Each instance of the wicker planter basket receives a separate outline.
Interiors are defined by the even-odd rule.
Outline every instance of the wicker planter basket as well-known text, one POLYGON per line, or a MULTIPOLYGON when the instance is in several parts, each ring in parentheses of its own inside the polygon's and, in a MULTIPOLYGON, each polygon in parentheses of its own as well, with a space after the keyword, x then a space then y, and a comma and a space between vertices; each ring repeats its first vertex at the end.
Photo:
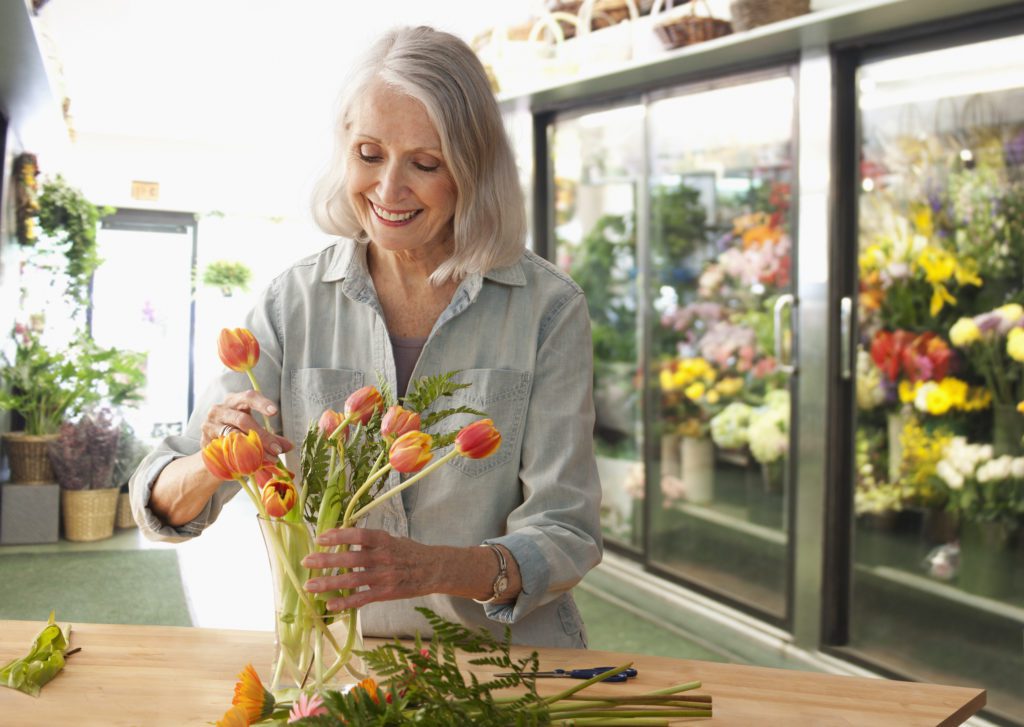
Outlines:
POLYGON ((62 519, 64 526, 64 538, 73 541, 94 541, 112 537, 117 508, 119 491, 116 487, 94 490, 61 490, 62 519))
POLYGON ((137 527, 137 524, 132 514, 129 493, 121 492, 118 497, 115 522, 115 526, 120 529, 124 529, 137 527))
POLYGON ((11 482, 19 484, 35 484, 56 482, 49 458, 49 444, 57 440, 58 435, 29 435, 22 432, 3 433, 3 442, 11 472, 11 482))
POLYGON ((706 0, 692 0, 689 13, 674 12, 655 22, 654 30, 667 48, 672 49, 714 39, 732 33, 732 27, 728 21, 712 17, 706 0), (698 7, 702 7, 707 14, 703 15, 698 14, 698 7))
POLYGON ((786 19, 792 17, 808 13, 810 9, 810 0, 731 0, 730 6, 732 17, 732 24, 735 31, 740 32, 786 19))

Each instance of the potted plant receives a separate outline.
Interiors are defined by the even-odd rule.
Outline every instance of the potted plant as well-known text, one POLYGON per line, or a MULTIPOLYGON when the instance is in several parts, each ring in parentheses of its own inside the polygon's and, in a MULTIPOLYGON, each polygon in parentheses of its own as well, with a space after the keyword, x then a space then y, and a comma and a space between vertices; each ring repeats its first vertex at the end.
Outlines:
POLYGON ((121 428, 109 410, 101 409, 84 415, 77 422, 63 422, 57 439, 50 446, 50 459, 61 488, 61 506, 65 537, 74 541, 93 541, 110 537, 113 532, 119 489, 114 480, 113 474, 121 428))
POLYGON ((136 525, 130 505, 128 481, 135 469, 149 451, 149 447, 136 435, 134 430, 126 421, 122 421, 113 471, 113 484, 119 488, 115 526, 119 528, 130 528, 136 525))
POLYGON ((231 297, 235 290, 247 291, 252 274, 250 268, 240 261, 217 260, 211 263, 206 268, 203 275, 203 283, 208 286, 218 288, 224 297, 231 297))
POLYGON ((43 344, 36 333, 24 326, 16 325, 13 334, 15 349, 14 356, 0 355, 0 408, 17 414, 24 422, 24 430, 4 433, 3 440, 11 468, 11 481, 18 483, 53 482, 53 474, 47 455, 48 446, 55 439, 63 422, 101 401, 115 407, 139 400, 145 379, 142 355, 113 348, 103 349, 87 337, 81 337, 64 351, 53 352, 43 344))

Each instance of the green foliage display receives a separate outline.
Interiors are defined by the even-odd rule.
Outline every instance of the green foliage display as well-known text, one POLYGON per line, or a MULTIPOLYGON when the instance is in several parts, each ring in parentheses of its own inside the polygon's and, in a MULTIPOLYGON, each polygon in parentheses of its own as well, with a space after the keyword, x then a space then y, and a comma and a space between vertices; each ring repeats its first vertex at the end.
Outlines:
POLYGON ((78 306, 85 307, 89 304, 89 285, 93 273, 102 261, 97 251, 96 237, 98 224, 101 218, 115 213, 112 207, 98 207, 87 200, 79 190, 70 186, 60 174, 55 179, 44 183, 39 198, 39 222, 42 230, 66 259, 67 294, 78 306))
POLYGON ((677 186, 659 186, 652 189, 651 202, 652 233, 655 266, 666 283, 678 282, 673 272, 679 269, 685 259, 703 246, 706 240, 707 213, 700 199, 700 191, 681 183, 677 186))
POLYGON ((56 434, 63 421, 98 403, 119 406, 140 401, 145 380, 142 354, 110 348, 103 348, 87 337, 82 336, 65 351, 55 352, 48 350, 33 333, 17 328, 13 336, 17 344, 13 360, 5 354, 1 356, 4 365, 0 369, 0 408, 18 413, 25 421, 25 433, 32 435, 56 434))

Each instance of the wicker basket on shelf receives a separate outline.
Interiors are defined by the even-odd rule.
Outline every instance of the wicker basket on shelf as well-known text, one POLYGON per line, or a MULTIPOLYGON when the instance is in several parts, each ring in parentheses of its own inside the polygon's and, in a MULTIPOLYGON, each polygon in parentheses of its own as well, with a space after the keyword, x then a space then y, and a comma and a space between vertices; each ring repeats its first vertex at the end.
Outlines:
POLYGON ((732 24, 735 31, 740 32, 810 12, 810 0, 731 0, 730 7, 732 18, 732 24))
POLYGON ((52 483, 56 481, 49 457, 49 445, 57 439, 57 435, 29 435, 22 432, 11 432, 3 434, 3 442, 10 469, 10 478, 12 483, 27 484, 52 483))
POLYGON ((654 30, 667 48, 672 49, 714 39, 732 33, 732 27, 728 21, 713 17, 706 0, 692 0, 689 12, 673 12, 655 22, 654 30), (702 8, 706 14, 698 14, 698 8, 702 8))
POLYGON ((65 539, 83 542, 101 540, 112 536, 117 508, 119 491, 117 487, 92 490, 76 490, 62 489, 61 494, 61 507, 65 539))

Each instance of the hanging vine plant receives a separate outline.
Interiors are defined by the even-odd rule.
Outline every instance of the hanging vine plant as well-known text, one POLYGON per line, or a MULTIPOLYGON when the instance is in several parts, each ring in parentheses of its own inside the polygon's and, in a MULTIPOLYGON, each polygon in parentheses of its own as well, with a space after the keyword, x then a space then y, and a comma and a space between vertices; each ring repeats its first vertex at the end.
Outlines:
POLYGON ((68 277, 67 295, 84 308, 88 303, 88 292, 91 276, 102 261, 98 253, 96 244, 97 226, 101 218, 113 214, 115 210, 110 207, 98 207, 87 200, 79 190, 70 186, 59 174, 55 179, 44 183, 39 198, 39 223, 42 230, 63 254, 66 260, 65 272, 68 277))

